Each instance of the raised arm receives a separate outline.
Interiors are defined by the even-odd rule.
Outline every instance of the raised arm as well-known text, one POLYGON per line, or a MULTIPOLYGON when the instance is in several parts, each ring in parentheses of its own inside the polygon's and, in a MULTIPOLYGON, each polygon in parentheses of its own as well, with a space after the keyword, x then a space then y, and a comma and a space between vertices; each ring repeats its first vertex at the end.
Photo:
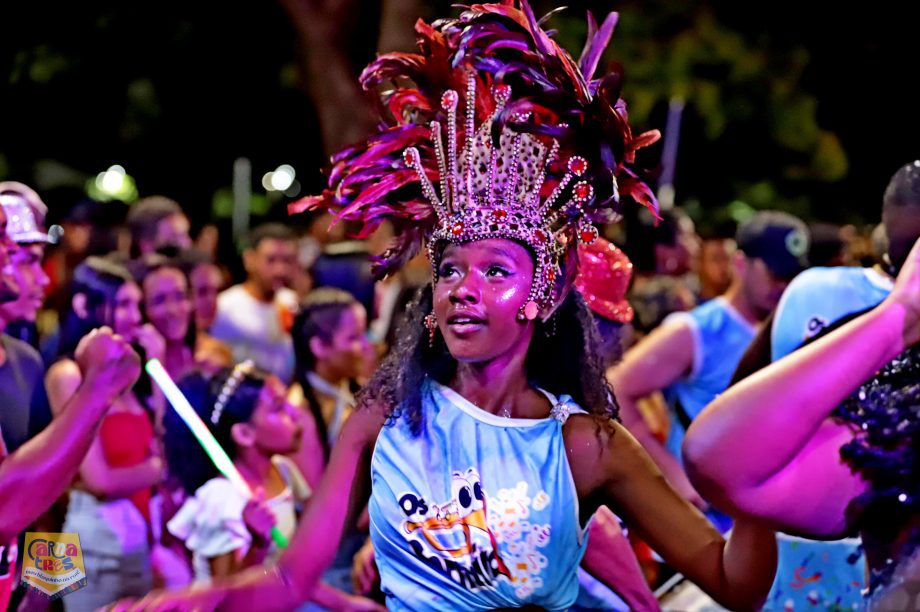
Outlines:
POLYGON ((850 501, 865 489, 865 483, 840 460, 839 448, 853 437, 849 429, 828 419, 830 412, 864 381, 920 337, 920 249, 915 245, 889 297, 881 305, 818 341, 795 352, 736 385, 711 403, 693 423, 684 442, 684 459, 695 484, 717 503, 765 518, 784 529, 817 537, 837 537, 847 530, 845 511, 850 501))
POLYGON ((6 542, 24 529, 52 504, 68 487, 95 437, 101 419, 112 402, 135 381, 140 371, 139 359, 128 343, 114 335, 106 328, 93 332, 81 341, 77 354, 77 360, 84 374, 83 381, 69 398, 58 416, 39 434, 10 455, 0 460, 0 542, 6 542))
POLYGON ((668 480, 681 495, 699 507, 705 507, 706 503, 694 489, 679 461, 652 432, 642 416, 638 406, 640 400, 669 386, 692 370, 694 357, 692 331, 684 321, 669 321, 658 328, 628 351, 621 362, 608 370, 607 376, 612 386, 620 407, 620 415, 624 424, 644 448, 668 480))
POLYGON ((677 569, 722 605, 735 610, 755 609, 762 604, 772 584, 776 566, 776 547, 774 533, 764 525, 738 515, 730 537, 727 542, 698 510, 674 491, 629 431, 615 422, 588 422, 584 416, 578 426, 583 429, 576 444, 566 443, 580 499, 608 506, 624 519, 629 526, 673 567, 677 569))

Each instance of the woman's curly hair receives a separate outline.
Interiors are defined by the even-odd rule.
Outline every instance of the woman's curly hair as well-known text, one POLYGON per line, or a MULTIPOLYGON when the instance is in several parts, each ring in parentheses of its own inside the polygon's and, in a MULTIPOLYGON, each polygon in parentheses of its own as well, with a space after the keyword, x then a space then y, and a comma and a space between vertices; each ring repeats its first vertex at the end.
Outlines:
MULTIPOLYGON (((600 347, 601 343, 593 318, 578 291, 571 291, 548 322, 538 320, 525 365, 530 383, 555 395, 567 394, 588 412, 618 419, 618 407, 612 390, 607 381, 600 347)), ((424 324, 424 317, 433 310, 433 290, 430 284, 419 289, 407 311, 408 315, 397 333, 397 343, 368 384, 358 393, 359 406, 374 405, 384 407, 389 425, 401 418, 408 419, 413 432, 417 434, 422 426, 422 387, 426 377, 447 385, 456 372, 457 362, 449 353, 443 337, 437 331, 433 344, 429 345, 429 333, 424 324)))

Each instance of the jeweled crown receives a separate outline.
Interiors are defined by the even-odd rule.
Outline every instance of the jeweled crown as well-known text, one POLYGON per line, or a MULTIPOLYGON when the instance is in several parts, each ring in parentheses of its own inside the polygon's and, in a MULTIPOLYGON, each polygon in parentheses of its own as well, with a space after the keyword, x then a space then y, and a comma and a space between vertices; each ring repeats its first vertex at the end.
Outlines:
MULTIPOLYGON (((587 172, 587 161, 579 156, 572 156, 565 163, 565 172, 545 200, 541 196, 550 166, 556 162, 560 146, 558 141, 540 137, 503 125, 497 143, 493 142, 493 124, 511 97, 511 88, 503 83, 491 88, 496 110, 477 129, 475 125, 476 78, 470 74, 467 84, 462 150, 458 152, 457 110, 460 96, 453 90, 444 91, 440 103, 447 116, 446 126, 437 121, 430 122, 430 135, 437 160, 439 192, 431 182, 417 148, 409 146, 404 153, 404 162, 417 173, 424 194, 436 212, 437 224, 428 238, 429 257, 437 280, 437 244, 444 241, 460 244, 491 238, 505 238, 523 243, 531 248, 535 257, 534 279, 528 299, 521 311, 522 317, 533 320, 542 308, 552 303, 557 281, 561 275, 561 258, 575 240, 590 244, 598 238, 598 231, 585 214, 585 207, 594 195, 591 183, 579 179, 587 172), (446 127, 446 143, 441 134, 446 127)), ((528 115, 513 116, 515 123, 528 122, 528 115)))

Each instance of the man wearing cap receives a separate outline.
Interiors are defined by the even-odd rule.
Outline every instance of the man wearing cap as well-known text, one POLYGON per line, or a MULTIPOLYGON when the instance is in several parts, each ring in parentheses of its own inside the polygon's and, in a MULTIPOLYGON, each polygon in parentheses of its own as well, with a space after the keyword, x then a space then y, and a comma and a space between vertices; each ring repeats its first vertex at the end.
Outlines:
MULTIPOLYGON (((49 280, 41 266, 45 246, 50 240, 43 226, 46 207, 34 191, 21 183, 5 182, 0 184, 0 203, 7 219, 7 236, 19 246, 10 256, 11 266, 10 274, 18 286, 18 295, 16 299, 0 303, 0 406, 0 427, 8 450, 12 452, 24 443, 37 428, 31 427, 32 407, 43 390, 44 367, 39 353, 30 345, 5 333, 7 326, 15 321, 33 322, 44 298, 44 290, 49 280)), ((50 415, 46 415, 43 425, 50 421, 50 415)))
MULTIPOLYGON (((808 227, 799 219, 781 212, 768 211, 758 213, 739 227, 736 238, 738 249, 734 256, 734 278, 726 293, 688 312, 673 313, 652 333, 627 352, 622 362, 607 372, 617 397, 623 422, 643 445, 677 491, 701 509, 708 510, 708 505, 692 487, 681 465, 680 448, 687 427, 709 402, 726 389, 739 360, 756 333, 758 326, 775 307, 789 281, 805 268, 809 242, 808 227), (638 401, 658 391, 663 391, 670 407, 671 426, 665 443, 654 436, 637 408, 638 401)), ((724 531, 731 525, 726 517, 714 512, 709 517, 724 531)))

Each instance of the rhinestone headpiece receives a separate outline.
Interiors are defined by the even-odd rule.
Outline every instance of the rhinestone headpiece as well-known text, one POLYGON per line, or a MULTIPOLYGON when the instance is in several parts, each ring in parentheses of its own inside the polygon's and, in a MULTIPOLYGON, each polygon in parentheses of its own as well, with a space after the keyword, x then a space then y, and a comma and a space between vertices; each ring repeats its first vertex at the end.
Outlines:
POLYGON ((245 376, 253 372, 255 366, 253 360, 245 360, 235 366, 222 387, 215 402, 210 418, 210 422, 215 426, 219 423, 222 413, 228 401, 232 398, 245 376))
POLYGON ((426 242, 436 281, 443 242, 462 243, 494 237, 515 240, 532 250, 536 277, 521 316, 536 317, 542 306, 554 306, 571 286, 577 272, 577 243, 590 243, 597 234, 594 225, 617 221, 620 196, 657 212, 657 204, 635 152, 657 141, 657 130, 633 135, 625 102, 620 96, 623 79, 618 65, 595 75, 617 22, 617 13, 609 13, 601 24, 588 14, 588 39, 577 61, 543 29, 527 0, 503 0, 499 3, 468 5, 457 18, 416 23, 417 53, 384 53, 362 71, 361 84, 373 102, 380 122, 367 140, 344 148, 332 157, 326 189, 288 205, 291 212, 324 209, 355 225, 352 236, 365 239, 387 220, 393 228, 393 241, 374 261, 374 274, 380 279, 404 267, 426 242))
MULTIPOLYGON (((430 133, 439 172, 440 192, 429 180, 416 147, 408 147, 404 153, 404 163, 416 171, 424 194, 436 211, 437 224, 428 238, 429 257, 437 281, 438 243, 444 241, 460 244, 491 238, 507 238, 530 246, 535 256, 534 278, 528 298, 520 313, 523 318, 534 319, 541 308, 552 303, 557 279, 561 276, 560 261, 568 245, 574 240, 589 244, 597 239, 598 231, 585 214, 584 207, 594 196, 590 182, 579 180, 588 169, 584 157, 572 156, 565 162, 566 172, 550 194, 543 200, 541 194, 549 166, 556 161, 560 143, 551 139, 549 146, 534 135, 516 131, 505 124, 495 147, 492 136, 493 122, 503 110, 511 95, 510 86, 499 84, 491 88, 496 108, 490 118, 475 129, 476 78, 470 74, 467 83, 463 151, 457 151, 457 109, 460 95, 454 90, 445 90, 440 103, 447 116, 446 126, 437 121, 430 122, 430 133), (441 132, 446 127, 446 148, 441 132)), ((513 118, 519 123, 528 121, 528 115, 518 115, 513 118)))

